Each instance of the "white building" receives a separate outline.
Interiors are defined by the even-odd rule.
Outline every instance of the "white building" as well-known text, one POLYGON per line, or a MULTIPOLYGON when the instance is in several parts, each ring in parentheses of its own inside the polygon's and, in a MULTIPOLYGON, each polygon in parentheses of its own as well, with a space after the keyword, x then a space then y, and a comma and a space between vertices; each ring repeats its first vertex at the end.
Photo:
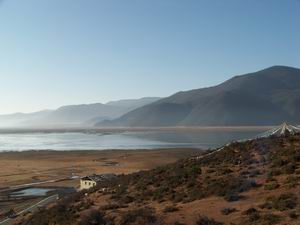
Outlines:
POLYGON ((114 174, 102 174, 98 175, 94 174, 93 175, 82 177, 80 180, 80 190, 89 189, 95 186, 101 182, 114 179, 117 176, 114 174))

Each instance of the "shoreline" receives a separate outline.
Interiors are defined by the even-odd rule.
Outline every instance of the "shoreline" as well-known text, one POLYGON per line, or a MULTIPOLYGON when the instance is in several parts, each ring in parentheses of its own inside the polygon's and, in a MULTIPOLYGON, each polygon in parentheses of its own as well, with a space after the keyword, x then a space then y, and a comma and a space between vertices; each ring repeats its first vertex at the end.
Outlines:
POLYGON ((134 153, 145 152, 151 152, 169 151, 184 150, 203 151, 207 151, 208 149, 193 147, 182 147, 178 146, 178 147, 174 146, 174 147, 151 148, 136 148, 128 149, 130 148, 124 149, 119 148, 113 149, 81 149, 77 150, 75 149, 71 150, 67 150, 43 149, 37 149, 17 150, 8 150, 0 151, 0 157, 4 154, 12 154, 17 153, 15 154, 22 153, 53 153, 57 154, 62 153, 71 153, 69 154, 76 153, 81 153, 98 152, 102 152, 106 153, 111 152, 117 152, 121 153, 128 152, 134 153))
POLYGON ((185 132, 189 131, 189 132, 212 131, 242 131, 267 130, 272 128, 278 125, 269 125, 267 126, 201 126, 185 127, 181 126, 175 127, 110 127, 106 128, 88 127, 81 127, 59 128, 26 128, 18 127, 14 128, 10 127, 6 128, 0 128, 0 134, 31 133, 92 133, 90 134, 97 133, 111 133, 134 132, 142 132, 153 131, 157 132, 162 131, 185 132))

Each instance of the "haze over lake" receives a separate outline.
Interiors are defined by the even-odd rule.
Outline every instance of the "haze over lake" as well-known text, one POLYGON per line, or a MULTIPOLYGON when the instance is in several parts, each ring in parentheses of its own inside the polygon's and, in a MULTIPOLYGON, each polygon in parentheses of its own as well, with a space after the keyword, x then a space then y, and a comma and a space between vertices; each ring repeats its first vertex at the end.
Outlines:
POLYGON ((214 130, 208 129, 210 130, 184 131, 135 131, 113 132, 6 132, 8 133, 2 132, 0 135, 0 151, 13 151, 36 150, 93 150, 116 149, 144 149, 167 148, 177 148, 182 147, 208 149, 218 147, 235 140, 239 140, 253 138, 263 131, 261 130, 263 129, 227 130, 218 129, 214 130))

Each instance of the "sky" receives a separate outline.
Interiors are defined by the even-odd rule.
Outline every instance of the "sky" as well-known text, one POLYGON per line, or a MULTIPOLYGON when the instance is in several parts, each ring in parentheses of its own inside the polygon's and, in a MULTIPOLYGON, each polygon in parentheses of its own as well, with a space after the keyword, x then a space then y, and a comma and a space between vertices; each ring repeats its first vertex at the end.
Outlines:
POLYGON ((249 1, 235 0, 62 0, 0 0, 0 114, 16 112, 30 112, 46 109, 54 109, 62 105, 94 103, 120 99, 137 98, 148 96, 168 96, 176 92, 216 85, 236 75, 252 72, 275 65, 282 65, 300 67, 300 0, 253 0, 249 1))

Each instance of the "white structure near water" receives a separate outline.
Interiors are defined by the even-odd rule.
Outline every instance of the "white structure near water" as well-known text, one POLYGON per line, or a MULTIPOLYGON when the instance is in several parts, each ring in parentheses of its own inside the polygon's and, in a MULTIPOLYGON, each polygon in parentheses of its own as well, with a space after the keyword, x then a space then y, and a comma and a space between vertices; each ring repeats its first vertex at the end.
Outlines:
POLYGON ((93 187, 94 187, 101 182, 106 181, 108 181, 113 179, 117 176, 114 174, 102 174, 96 175, 98 174, 95 174, 87 176, 81 178, 80 181, 80 190, 84 190, 89 189, 93 187))

